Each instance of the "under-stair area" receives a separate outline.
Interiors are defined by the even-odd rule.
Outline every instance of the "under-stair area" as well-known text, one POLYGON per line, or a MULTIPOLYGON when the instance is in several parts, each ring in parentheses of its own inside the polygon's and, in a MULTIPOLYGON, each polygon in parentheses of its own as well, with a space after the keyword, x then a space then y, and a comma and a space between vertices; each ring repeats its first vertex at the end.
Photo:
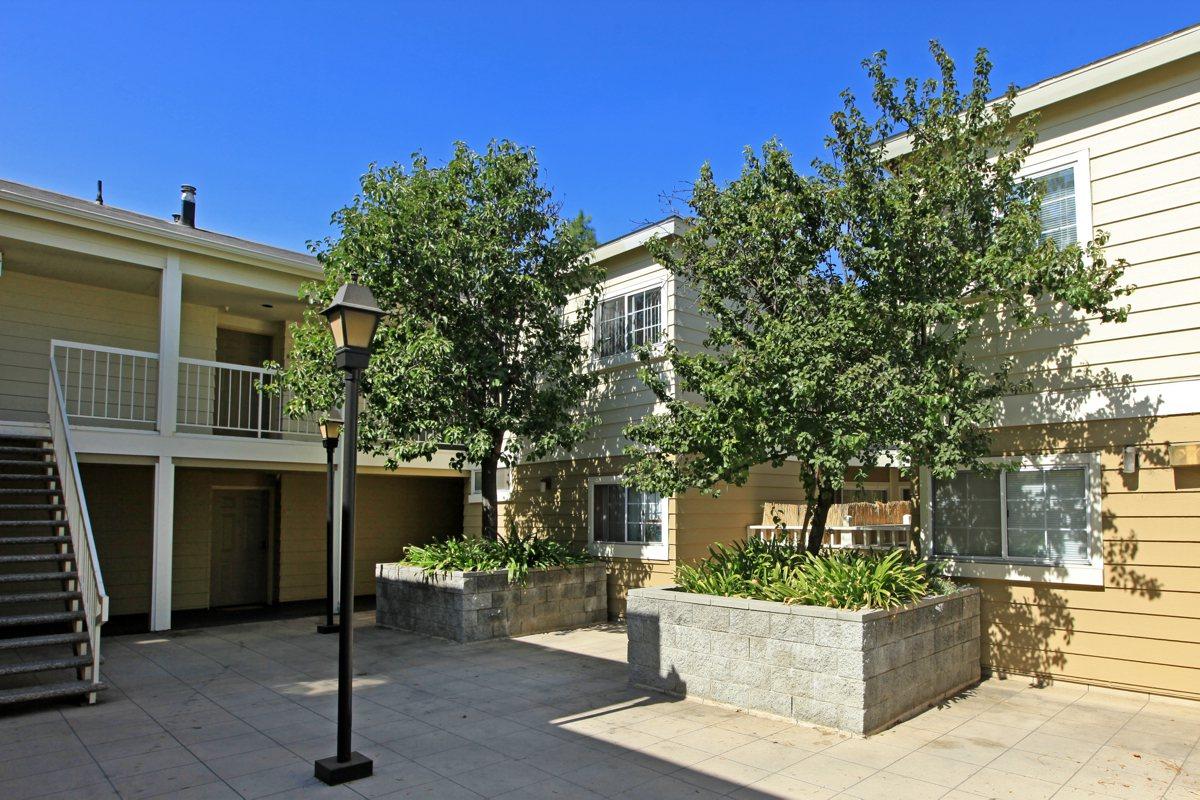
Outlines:
POLYGON ((69 525, 63 481, 49 436, 0 436, 0 707, 67 697, 93 703, 97 692, 106 688, 98 679, 88 618, 80 585, 80 573, 69 525))

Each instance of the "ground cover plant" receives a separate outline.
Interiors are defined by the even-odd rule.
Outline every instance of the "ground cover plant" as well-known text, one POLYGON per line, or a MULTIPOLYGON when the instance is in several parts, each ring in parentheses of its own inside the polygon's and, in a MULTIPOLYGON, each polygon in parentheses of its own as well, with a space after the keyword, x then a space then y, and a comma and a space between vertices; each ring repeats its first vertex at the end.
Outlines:
POLYGON ((688 592, 776 601, 792 604, 815 605, 851 610, 897 608, 927 597, 954 591, 955 585, 940 574, 937 567, 902 550, 894 550, 885 554, 851 550, 814 554, 786 543, 753 539, 747 542, 738 541, 731 546, 718 543, 710 547, 708 556, 694 565, 680 564, 676 571, 676 585, 688 592))
POLYGON ((464 571, 465 572, 507 570, 509 581, 513 583, 524 583, 530 570, 586 564, 595 560, 590 554, 554 539, 536 536, 521 536, 511 530, 508 535, 494 540, 468 536, 454 537, 436 541, 426 545, 413 545, 406 547, 402 563, 436 572, 464 571))

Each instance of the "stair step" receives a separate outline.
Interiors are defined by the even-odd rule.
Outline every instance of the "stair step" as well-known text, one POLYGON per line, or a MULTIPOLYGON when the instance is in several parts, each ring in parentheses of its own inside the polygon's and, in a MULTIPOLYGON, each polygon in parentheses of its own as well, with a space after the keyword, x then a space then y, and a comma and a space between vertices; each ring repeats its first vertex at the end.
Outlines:
POLYGON ((0 496, 23 495, 57 496, 61 498, 61 490, 56 488, 37 488, 25 487, 23 488, 0 488, 0 496))
POLYGON ((17 662, 6 664, 0 664, 0 676, 12 675, 92 666, 92 659, 90 655, 68 657, 53 659, 48 659, 41 661, 17 662))
POLYGON ((61 535, 57 536, 0 536, 0 545, 24 545, 47 544, 70 544, 72 539, 68 536, 61 535))
POLYGON ((82 599, 82 594, 77 591, 56 591, 52 592, 33 592, 6 594, 0 593, 0 603, 40 602, 49 601, 82 599))
POLYGON ((0 616, 0 626, 8 626, 55 623, 60 622, 72 622, 86 619, 86 613, 81 610, 61 612, 46 612, 14 615, 0 616))
POLYGON ((8 555, 0 555, 0 564, 11 563, 40 562, 71 561, 75 560, 74 555, 70 553, 56 553, 54 554, 30 554, 8 555))
POLYGON ((64 519, 48 519, 46 520, 0 520, 0 528, 27 527, 67 527, 68 521, 64 519))
POLYGON ((57 581, 74 580, 78 578, 78 573, 74 571, 49 571, 34 573, 20 573, 0 574, 0 584, 11 583, 31 583, 47 581, 57 581))
POLYGON ((0 503, 0 511, 21 510, 39 510, 52 511, 65 510, 66 506, 62 504, 46 503, 0 503))
POLYGON ((47 460, 43 458, 37 459, 0 459, 0 466, 41 466, 39 467, 53 466, 55 462, 52 460, 47 460))
POLYGON ((0 453, 25 454, 53 455, 54 451, 52 447, 33 446, 6 446, 0 446, 0 453))
POLYGON ((89 642, 89 634, 85 631, 80 632, 64 633, 12 638, 0 638, 0 651, 72 644, 89 642))
POLYGON ((48 483, 55 483, 59 481, 58 475, 27 473, 29 474, 0 474, 0 480, 9 481, 38 481, 48 483))
POLYGON ((0 705, 62 697, 71 697, 104 690, 108 687, 102 683, 95 683, 88 681, 71 681, 59 683, 36 685, 5 690, 0 692, 0 705))

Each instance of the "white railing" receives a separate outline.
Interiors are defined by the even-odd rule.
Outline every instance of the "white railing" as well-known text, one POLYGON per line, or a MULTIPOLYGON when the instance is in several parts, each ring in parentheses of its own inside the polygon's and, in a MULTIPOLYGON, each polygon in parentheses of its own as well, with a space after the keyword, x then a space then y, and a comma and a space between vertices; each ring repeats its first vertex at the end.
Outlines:
POLYGON ((158 357, 156 353, 57 340, 51 341, 52 371, 59 381, 66 410, 72 422, 117 427, 152 429, 156 426, 158 394, 158 357))
POLYGON ((270 385, 275 378, 275 372, 263 368, 181 357, 179 367, 179 404, 177 425, 181 431, 264 438, 319 437, 316 417, 292 419, 282 411, 288 399, 287 393, 268 393, 261 390, 259 385, 270 385))
POLYGON ((104 586, 76 455, 71 436, 68 409, 54 353, 52 349, 49 382, 48 418, 64 511, 73 550, 76 575, 76 586, 82 597, 80 602, 85 615, 84 624, 88 636, 92 661, 89 678, 94 684, 100 682, 100 629, 109 618, 109 599, 104 586))
MULTIPOLYGON (((861 526, 827 525, 823 540, 823 547, 830 549, 881 550, 901 549, 909 546, 911 534, 911 524, 897 525, 865 525, 861 526)), ((756 538, 766 541, 787 543, 794 547, 804 546, 806 533, 797 528, 781 528, 771 525, 747 525, 747 539, 756 538)))

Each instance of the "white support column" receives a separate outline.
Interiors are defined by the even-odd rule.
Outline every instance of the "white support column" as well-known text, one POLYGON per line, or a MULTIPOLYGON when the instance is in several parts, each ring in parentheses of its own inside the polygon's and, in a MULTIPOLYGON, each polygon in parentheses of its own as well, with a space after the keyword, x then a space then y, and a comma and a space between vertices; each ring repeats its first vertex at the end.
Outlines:
POLYGON ((340 614, 340 594, 341 574, 340 570, 341 554, 341 542, 342 474, 340 466, 342 458, 342 450, 340 442, 334 454, 335 474, 334 488, 333 555, 334 611, 340 614))
MULTIPOLYGON (((177 417, 179 375, 180 323, 182 307, 182 279, 180 257, 177 252, 169 252, 161 277, 159 316, 158 432, 160 436, 169 437, 175 433, 177 417)), ((174 514, 175 466, 167 448, 165 455, 159 456, 155 468, 155 490, 152 568, 151 630, 168 630, 171 626, 172 600, 173 519, 174 514)))
POLYGON ((160 293, 160 329, 158 345, 159 358, 158 397, 158 421, 159 433, 164 436, 171 436, 175 433, 178 402, 180 334, 182 303, 182 279, 179 253, 171 252, 167 255, 166 266, 161 276, 160 293))
POLYGON ((168 455, 158 458, 155 467, 155 489, 152 565, 152 587, 150 628, 155 631, 168 630, 171 626, 172 600, 173 519, 174 513, 175 467, 172 459, 168 455))

